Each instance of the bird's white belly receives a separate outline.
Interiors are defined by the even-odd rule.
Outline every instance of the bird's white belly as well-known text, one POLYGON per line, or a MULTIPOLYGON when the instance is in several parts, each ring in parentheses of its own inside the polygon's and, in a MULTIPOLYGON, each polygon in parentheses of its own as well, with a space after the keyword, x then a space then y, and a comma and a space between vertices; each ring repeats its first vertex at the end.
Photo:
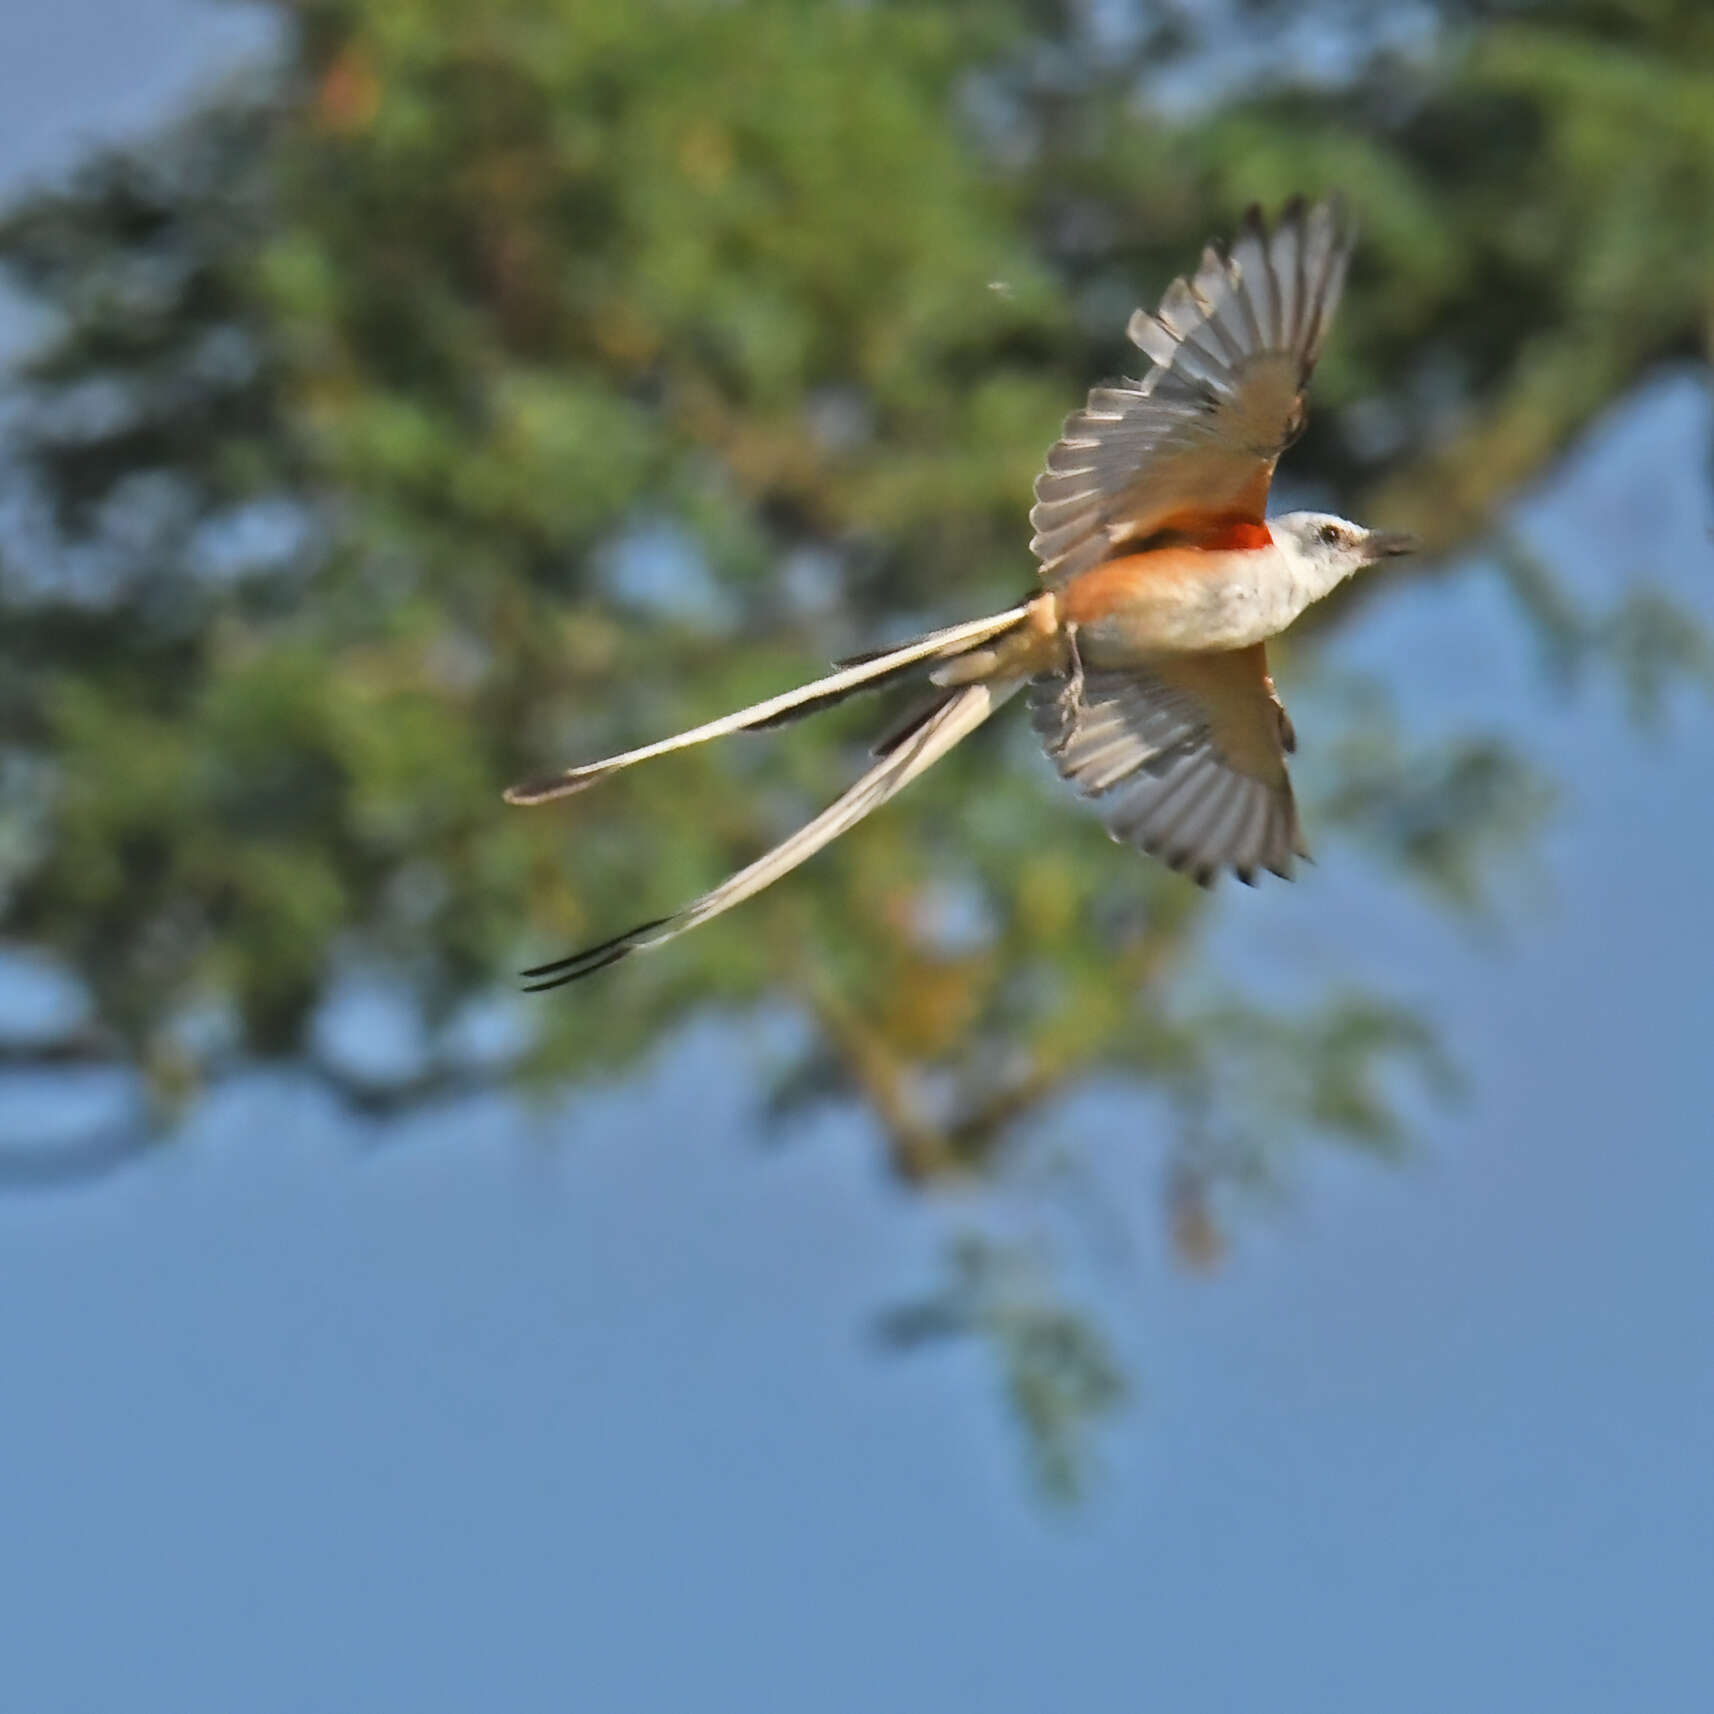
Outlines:
POLYGON ((1079 650, 1090 666, 1119 668, 1149 653, 1236 650, 1267 640, 1287 628, 1314 596, 1298 584, 1282 554, 1270 551, 1221 556, 1227 560, 1192 580, 1175 579, 1158 583, 1142 580, 1102 617, 1079 624, 1079 650))

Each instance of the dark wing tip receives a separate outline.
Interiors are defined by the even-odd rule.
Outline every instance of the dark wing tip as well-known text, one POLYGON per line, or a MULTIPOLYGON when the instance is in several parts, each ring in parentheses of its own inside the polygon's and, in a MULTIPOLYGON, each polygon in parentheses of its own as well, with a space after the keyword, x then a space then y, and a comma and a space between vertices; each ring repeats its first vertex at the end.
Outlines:
POLYGON ((1358 234, 1358 222, 1350 201, 1341 190, 1333 190, 1322 199, 1322 206, 1326 207, 1332 225, 1336 250, 1347 251, 1354 247, 1358 234))
MULTIPOLYGON (((1348 248, 1356 236, 1356 223, 1349 198, 1340 189, 1332 189, 1312 200, 1303 192, 1294 193, 1282 206, 1273 224, 1275 232, 1290 225, 1303 225, 1324 211, 1330 224, 1336 248, 1348 248)), ((1253 208, 1245 216, 1247 221, 1253 208)))

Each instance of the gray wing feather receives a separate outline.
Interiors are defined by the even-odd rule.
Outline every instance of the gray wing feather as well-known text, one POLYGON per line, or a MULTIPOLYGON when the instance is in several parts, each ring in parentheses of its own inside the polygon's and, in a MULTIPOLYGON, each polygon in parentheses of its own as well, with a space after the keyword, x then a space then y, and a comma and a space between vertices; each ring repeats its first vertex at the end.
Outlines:
POLYGON ((1057 585, 1109 557, 1117 543, 1148 532, 1150 522, 1187 508, 1216 512, 1245 502, 1299 427, 1302 398, 1342 286, 1354 234, 1337 199, 1308 206, 1296 198, 1270 231, 1253 208, 1229 256, 1209 245, 1194 276, 1173 281, 1154 316, 1138 309, 1127 332, 1153 365, 1141 380, 1097 387, 1068 419, 1036 485, 1032 545, 1045 581, 1057 585))
POLYGON ((1263 868, 1289 878, 1293 857, 1307 855, 1289 781, 1277 786, 1234 768, 1223 755, 1196 700, 1141 672, 1091 672, 1085 674, 1081 697, 1070 701, 1064 676, 1039 677, 1031 686, 1032 722, 1060 773, 1096 804, 1114 839, 1133 844, 1206 885, 1228 867, 1248 883, 1263 868))

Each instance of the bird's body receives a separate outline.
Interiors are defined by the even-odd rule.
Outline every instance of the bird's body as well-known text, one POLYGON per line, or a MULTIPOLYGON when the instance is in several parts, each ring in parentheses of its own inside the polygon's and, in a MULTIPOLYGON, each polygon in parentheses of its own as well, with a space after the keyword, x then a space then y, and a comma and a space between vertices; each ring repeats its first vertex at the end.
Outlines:
POLYGON ((1109 561, 1077 578, 1058 596, 1061 622, 1074 624, 1085 663, 1120 669, 1156 654, 1236 650, 1263 643, 1280 633, 1325 590, 1306 577, 1268 535, 1266 542, 1233 547, 1167 546, 1109 561))
POLYGON ((1154 317, 1137 311, 1128 331, 1154 364, 1142 381, 1096 387, 1049 454, 1030 517, 1044 589, 1018 606, 846 664, 833 675, 675 737, 511 790, 510 801, 531 804, 580 790, 619 768, 730 732, 765 728, 907 678, 928 679, 929 699, 876 747, 876 764, 821 816, 680 912, 528 973, 537 987, 557 986, 684 932, 770 884, 885 801, 1028 685, 1034 724, 1058 770, 1097 805, 1111 832, 1208 885, 1223 868, 1250 882, 1262 867, 1284 875, 1304 846, 1285 761, 1296 740, 1269 675, 1264 645, 1349 575, 1411 544, 1322 513, 1263 517, 1275 461, 1303 427, 1303 395, 1343 281, 1351 238, 1335 202, 1308 208, 1298 200, 1270 231, 1253 210, 1230 254, 1208 247, 1195 276, 1174 282, 1154 317))

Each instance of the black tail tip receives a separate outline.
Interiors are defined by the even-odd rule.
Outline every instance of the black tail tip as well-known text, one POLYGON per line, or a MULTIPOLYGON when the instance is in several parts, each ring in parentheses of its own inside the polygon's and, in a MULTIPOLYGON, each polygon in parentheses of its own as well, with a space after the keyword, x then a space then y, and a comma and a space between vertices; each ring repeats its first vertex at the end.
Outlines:
POLYGON ((665 926, 672 919, 663 917, 636 926, 609 940, 521 972, 523 991, 532 993, 548 991, 582 979, 614 964, 640 949, 644 937, 665 926))

